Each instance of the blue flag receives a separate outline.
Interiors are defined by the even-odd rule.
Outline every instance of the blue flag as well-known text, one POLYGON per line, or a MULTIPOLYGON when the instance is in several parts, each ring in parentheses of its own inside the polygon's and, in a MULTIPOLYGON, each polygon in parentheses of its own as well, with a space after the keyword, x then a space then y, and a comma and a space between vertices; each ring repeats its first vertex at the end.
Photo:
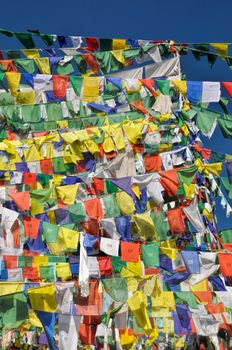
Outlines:
POLYGON ((56 315, 55 313, 44 312, 40 311, 36 311, 38 317, 44 328, 45 334, 46 334, 50 350, 57 350, 57 349, 54 338, 54 331, 56 315))
POLYGON ((199 254, 195 251, 181 251, 181 254, 185 264, 187 268, 189 273, 194 274, 199 274, 200 272, 200 263, 198 255, 199 254))

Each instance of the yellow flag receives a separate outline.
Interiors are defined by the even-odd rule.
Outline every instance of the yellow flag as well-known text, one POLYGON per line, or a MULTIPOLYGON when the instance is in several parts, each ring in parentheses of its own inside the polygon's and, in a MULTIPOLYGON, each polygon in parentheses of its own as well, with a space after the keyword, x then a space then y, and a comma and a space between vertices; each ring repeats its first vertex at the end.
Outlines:
POLYGON ((138 140, 141 136, 141 133, 138 126, 137 128, 137 124, 136 126, 132 121, 125 121, 123 124, 123 129, 126 135, 130 142, 136 144, 138 140))
POLYGON ((119 150, 125 149, 125 142, 123 132, 121 126, 116 128, 115 129, 113 125, 112 127, 114 129, 113 132, 113 136, 114 142, 118 151, 119 150))
POLYGON ((184 183, 184 189, 186 197, 186 199, 191 200, 194 198, 195 194, 195 184, 192 184, 188 185, 184 183))
POLYGON ((130 262, 127 263, 127 267, 123 266, 122 270, 120 274, 121 276, 126 278, 131 277, 139 277, 139 279, 142 275, 142 266, 141 261, 140 261, 136 263, 130 262))
POLYGON ((20 292, 22 289, 23 284, 21 283, 11 282, 13 283, 6 282, 8 283, 1 282, 0 285, 0 294, 1 296, 14 293, 20 292))
POLYGON ((209 44, 213 47, 223 60, 224 60, 227 55, 228 57, 228 44, 226 43, 211 43, 209 44))
POLYGON ((69 263, 59 263, 56 265, 56 269, 57 277, 61 278, 62 280, 66 280, 70 278, 71 276, 72 278, 72 274, 71 272, 69 263))
POLYGON ((35 145, 33 144, 28 150, 24 150, 25 161, 27 162, 34 161, 38 161, 42 159, 42 157, 40 153, 37 149, 35 145))
POLYGON ((94 155, 94 154, 98 154, 99 152, 99 148, 95 141, 89 139, 89 140, 84 141, 84 143, 87 149, 90 153, 94 155))
POLYGON ((207 164, 205 165, 205 169, 206 169, 208 173, 210 173, 215 176, 221 175, 220 174, 222 170, 222 162, 220 162, 218 163, 207 164))
POLYGON ((116 60, 124 65, 125 65, 125 58, 123 54, 123 50, 118 50, 116 51, 111 51, 111 53, 116 60))
POLYGON ((128 307, 129 305, 130 310, 135 317, 138 323, 143 329, 146 335, 150 335, 151 334, 153 329, 151 325, 147 310, 147 298, 143 295, 141 290, 139 290, 130 297, 127 301, 128 307))
POLYGON ((42 287, 32 288, 33 289, 28 289, 28 293, 32 309, 40 311, 51 312, 55 312, 57 308, 57 304, 56 301, 54 284, 50 284, 42 287))
POLYGON ((196 284, 192 285, 190 285, 190 290, 193 292, 204 292, 208 291, 208 284, 207 280, 204 280, 196 284))
POLYGON ((28 328, 33 327, 37 327, 41 328, 43 327, 40 321, 35 312, 31 309, 29 309, 29 317, 28 322, 25 323, 27 324, 23 324, 23 327, 28 328))
POLYGON ((52 243, 47 243, 51 252, 55 255, 64 254, 68 250, 72 250, 77 249, 78 242, 79 238, 79 232, 67 228, 61 227, 59 230, 56 240, 56 242, 52 243))
POLYGON ((164 318, 163 321, 163 333, 168 334, 174 334, 174 321, 170 318, 164 318))
POLYGON ((185 124, 181 126, 181 129, 185 136, 188 136, 189 134, 189 130, 187 126, 187 124, 186 126, 185 124))
POLYGON ((126 45, 126 39, 113 39, 113 50, 121 50, 125 49, 126 45))
POLYGON ((214 219, 213 218, 213 213, 208 211, 206 208, 204 208, 202 214, 210 220, 214 219))
POLYGON ((232 161, 232 155, 228 154, 226 154, 225 160, 228 161, 232 161))
POLYGON ((182 80, 183 81, 179 80, 173 80, 172 83, 177 90, 184 95, 187 93, 187 85, 186 81, 182 80))
POLYGON ((41 58, 40 57, 39 50, 37 49, 29 49, 25 50, 22 50, 23 54, 29 59, 41 58))
POLYGON ((150 345, 151 344, 156 340, 159 334, 159 332, 155 322, 155 319, 154 321, 154 326, 152 331, 149 336, 149 337, 146 342, 146 344, 150 345))
POLYGON ((175 260, 177 256, 178 248, 177 250, 175 241, 171 240, 167 240, 169 241, 165 241, 161 242, 160 246, 160 250, 162 253, 167 255, 170 259, 175 260))
POLYGON ((140 189, 138 185, 134 184, 132 184, 132 190, 134 194, 135 194, 138 199, 140 199, 140 189))
POLYGON ((37 267, 48 266, 48 256, 34 256, 33 259, 33 267, 37 267))
POLYGON ((170 310, 171 311, 175 311, 176 309, 176 305, 174 295, 174 293, 170 291, 161 291, 159 294, 154 297, 150 298, 152 299, 152 308, 156 309, 157 308, 166 308, 170 310))
POLYGON ((165 152, 171 151, 172 149, 172 144, 159 144, 159 151, 160 153, 165 152))
POLYGON ((79 186, 78 182, 77 184, 68 185, 64 186, 60 186, 56 187, 56 189, 58 196, 64 204, 66 204, 70 205, 74 203, 76 198, 77 191, 79 186))
POLYGON ((100 81, 99 77, 84 77, 83 82, 83 101, 86 102, 95 102, 97 101, 99 97, 100 85, 100 81))
POLYGON ((136 341, 137 343, 137 337, 134 335, 130 335, 128 331, 128 329, 127 329, 120 331, 120 345, 125 348, 128 348, 128 346, 132 346, 136 341))
POLYGON ((47 74, 50 75, 51 73, 49 59, 48 57, 43 57, 41 58, 34 58, 34 60, 38 68, 39 72, 43 74, 47 74))
POLYGON ((135 210, 135 206, 133 200, 130 195, 129 195, 125 192, 119 192, 117 193, 116 194, 116 198, 118 206, 122 214, 128 216, 132 215, 135 210))
POLYGON ((156 232, 154 223, 150 216, 150 213, 148 212, 144 212, 146 213, 140 213, 133 215, 133 218, 135 222, 139 234, 141 238, 145 240, 148 239, 154 240, 156 237, 156 232))
POLYGON ((222 162, 207 164, 203 164, 203 162, 199 159, 198 158, 195 162, 200 172, 202 172, 206 175, 208 175, 210 173, 215 176, 217 176, 221 173, 222 169, 222 162))
POLYGON ((79 232, 68 228, 62 227, 59 229, 61 230, 61 234, 63 237, 65 245, 67 248, 68 249, 73 249, 71 250, 77 249, 77 247, 79 239, 79 232))
POLYGON ((110 152, 115 151, 115 145, 112 138, 109 135, 107 138, 106 136, 103 142, 103 149, 106 153, 110 152))
POLYGON ((10 72, 6 72, 5 74, 12 96, 16 96, 20 81, 21 77, 21 73, 10 72))
POLYGON ((63 177, 63 175, 55 174, 52 175, 53 179, 55 185, 60 185, 62 181, 63 177))
POLYGON ((34 104, 35 100, 35 91, 20 91, 22 92, 17 92, 16 96, 16 100, 17 104, 22 104, 20 105, 27 104, 34 104))
POLYGON ((62 129, 68 128, 68 120, 60 120, 62 121, 58 121, 56 122, 59 128, 62 129))
POLYGON ((175 345, 177 349, 178 348, 183 348, 185 346, 186 342, 185 343, 186 336, 184 335, 182 336, 177 340, 175 345))
POLYGON ((44 206, 43 204, 39 204, 37 200, 31 199, 31 207, 30 209, 31 215, 35 215, 40 214, 44 212, 44 206))

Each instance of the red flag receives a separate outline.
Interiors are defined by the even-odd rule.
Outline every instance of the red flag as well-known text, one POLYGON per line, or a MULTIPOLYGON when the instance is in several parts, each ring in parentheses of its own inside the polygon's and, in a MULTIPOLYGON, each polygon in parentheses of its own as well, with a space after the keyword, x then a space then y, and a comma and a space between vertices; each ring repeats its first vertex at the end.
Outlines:
POLYGON ((44 160, 40 160, 40 166, 42 174, 53 174, 53 170, 52 161, 51 159, 42 159, 44 160))
POLYGON ((131 102, 130 105, 144 114, 148 113, 148 112, 144 105, 142 101, 138 100, 131 102))
POLYGON ((221 82, 225 89, 229 95, 231 98, 232 96, 232 82, 221 82))
POLYGON ((23 277, 24 279, 28 279, 33 281, 34 280, 38 280, 39 278, 38 267, 24 267, 23 270, 23 277))
POLYGON ((89 66, 92 71, 96 74, 98 74, 99 66, 98 62, 96 60, 90 53, 85 53, 87 54, 82 54, 81 56, 89 66))
POLYGON ((25 237, 29 237, 35 239, 37 238, 39 228, 40 224, 40 220, 32 217, 23 216, 24 230, 25 237))
POLYGON ((13 65, 13 60, 0 60, 0 64, 5 68, 7 69, 7 72, 16 72, 18 71, 14 64, 13 65))
POLYGON ((13 199, 13 200, 16 204, 20 210, 24 211, 25 210, 29 210, 30 208, 30 197, 29 192, 25 191, 23 192, 9 193, 9 197, 13 199))
POLYGON ((65 98, 66 94, 66 92, 69 80, 69 76, 61 75, 54 75, 52 76, 53 82, 53 86, 54 96, 57 98, 65 98))
POLYGON ((97 50, 99 47, 99 46, 98 42, 96 38, 89 38, 91 37, 87 38, 86 36, 86 41, 87 47, 86 49, 93 52, 97 50))
POLYGON ((156 172, 161 170, 162 166, 162 161, 160 155, 150 154, 152 155, 146 155, 144 158, 144 162, 145 168, 147 172, 156 172))
POLYGON ((220 253, 219 252, 218 256, 220 267, 221 272, 224 277, 228 276, 232 276, 232 254, 220 253))
POLYGON ((10 256, 4 255, 3 258, 6 269, 10 269, 17 268, 18 266, 18 256, 10 256))
POLYGON ((24 172, 24 184, 30 185, 32 184, 36 184, 36 173, 24 172))
POLYGON ((140 252, 140 244, 136 243, 126 242, 122 241, 121 244, 121 259, 122 261, 131 262, 135 262, 135 263, 139 262, 140 252))
POLYGON ((109 256, 100 256, 102 257, 98 257, 98 260, 99 268, 101 276, 104 275, 111 275, 113 270, 112 264, 111 260, 109 256))
POLYGON ((184 234, 185 232, 185 228, 184 221, 182 213, 182 211, 180 208, 177 208, 173 209, 167 210, 166 214, 167 214, 168 221, 170 228, 172 234, 179 233, 184 234))
POLYGON ((104 218, 104 215, 100 199, 98 198, 94 198, 84 201, 84 204, 86 212, 90 219, 95 219, 99 220, 104 218))
POLYGON ((151 92, 154 97, 156 97, 159 95, 155 92, 154 85, 154 80, 150 79, 139 79, 144 86, 151 92))

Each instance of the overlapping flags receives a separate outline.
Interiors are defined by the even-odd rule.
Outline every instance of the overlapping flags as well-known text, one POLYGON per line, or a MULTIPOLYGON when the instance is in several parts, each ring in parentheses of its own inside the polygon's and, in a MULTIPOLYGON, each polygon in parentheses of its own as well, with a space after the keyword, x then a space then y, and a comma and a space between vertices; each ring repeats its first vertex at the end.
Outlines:
POLYGON ((232 229, 218 229, 216 217, 216 203, 218 199, 228 218, 231 214, 232 155, 204 147, 200 138, 202 134, 210 139, 218 125, 224 137, 232 138, 232 120, 227 103, 231 95, 231 82, 206 82, 181 80, 180 56, 190 51, 198 58, 205 54, 212 66, 218 55, 228 62, 230 45, 226 43, 190 44, 136 40, 88 38, 77 36, 50 35, 37 32, 22 33, 0 30, 1 34, 17 38, 25 48, 21 50, 2 51, 0 63, 0 219, 0 285, 1 345, 3 349, 30 347, 41 349, 47 346, 51 349, 84 348, 124 349, 137 348, 156 349, 201 348, 203 343, 210 348, 227 349, 231 346, 231 297, 232 229), (222 112, 211 110, 210 102, 218 103, 222 108, 222 112), (46 48, 36 49, 37 36, 41 38, 46 48))

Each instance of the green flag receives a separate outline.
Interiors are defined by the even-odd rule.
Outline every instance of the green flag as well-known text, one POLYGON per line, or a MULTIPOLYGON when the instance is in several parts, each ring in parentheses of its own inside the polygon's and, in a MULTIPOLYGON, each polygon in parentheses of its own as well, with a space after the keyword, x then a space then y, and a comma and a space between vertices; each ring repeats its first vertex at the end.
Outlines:
POLYGON ((232 57, 228 57, 228 56, 224 59, 226 59, 227 64, 230 69, 232 69, 232 57))
POLYGON ((8 52, 7 50, 7 55, 8 59, 19 59, 20 57, 20 51, 18 50, 9 50, 8 52))
POLYGON ((50 198, 53 190, 52 188, 45 188, 47 189, 34 190, 30 191, 30 195, 31 199, 33 199, 37 201, 38 203, 43 204, 44 204, 49 201, 50 198))
POLYGON ((227 193, 230 199, 232 199, 232 184, 230 184, 228 177, 220 177, 220 178, 227 193))
POLYGON ((42 228, 43 236, 46 241, 46 242, 50 243, 54 243, 56 242, 59 229, 60 228, 56 225, 54 225, 52 224, 47 222, 43 222, 42 224, 42 228))
POLYGON ((50 103, 46 105, 46 110, 48 118, 48 121, 56 121, 63 120, 63 113, 61 105, 57 103, 50 103))
POLYGON ((152 244, 141 245, 142 257, 145 267, 159 267, 159 243, 150 243, 152 244))
POLYGON ((56 68, 57 70, 57 74, 62 75, 68 75, 74 72, 74 69, 71 63, 72 62, 67 62, 67 63, 63 65, 57 64, 56 68))
POLYGON ((9 37, 12 37, 14 34, 15 33, 4 29, 0 29, 0 33, 5 35, 9 37))
POLYGON ((231 139, 232 137, 232 117, 228 115, 225 114, 224 117, 224 119, 218 118, 218 123, 222 133, 225 138, 231 139))
POLYGON ((128 296, 128 291, 126 279, 121 277, 114 277, 116 278, 102 279, 101 281, 103 285, 105 290, 113 300, 123 303, 127 300, 128 296))
POLYGON ((156 231, 156 237, 158 241, 166 240, 167 239, 167 235, 169 231, 169 225, 166 216, 165 212, 161 211, 151 211, 151 213, 150 215, 154 223, 156 231))
POLYGON ((113 40, 111 39, 101 39, 99 40, 100 44, 100 51, 110 51, 112 50, 112 46, 113 40))
POLYGON ((82 55, 76 55, 75 54, 74 59, 77 65, 78 69, 79 70, 81 74, 85 74, 87 70, 87 64, 83 57, 80 56, 82 55))
POLYGON ((108 195, 103 197, 102 200, 103 200, 104 212, 105 215, 104 216, 105 218, 109 218, 116 217, 120 216, 120 211, 118 207, 116 199, 114 194, 110 195, 108 195))
POLYGON ((34 61, 31 59, 16 59, 15 61, 15 65, 22 68, 27 72, 31 74, 33 74, 35 71, 34 61))
POLYGON ((170 93, 170 81, 168 80, 156 80, 156 83, 159 89, 163 95, 169 95, 170 93))
POLYGON ((70 218, 72 222, 76 223, 81 222, 86 220, 86 213, 85 211, 82 203, 74 203, 76 204, 72 204, 68 209, 70 218))
POLYGON ((50 34, 44 34, 40 33, 39 35, 41 39, 42 39, 45 44, 45 45, 50 46, 52 46, 54 42, 54 36, 50 34))
POLYGON ((211 137, 215 129, 218 117, 220 117, 220 114, 206 109, 202 109, 204 110, 198 112, 197 117, 197 126, 205 136, 211 137))
POLYGON ((40 278, 45 280, 49 282, 53 282, 56 281, 56 266, 54 265, 50 265, 52 266, 44 266, 40 267, 40 278))
POLYGON ((183 184, 184 183, 188 185, 190 185, 192 182, 198 170, 198 167, 196 165, 192 165, 192 166, 184 168, 181 169, 177 171, 177 175, 180 182, 181 183, 183 184))
POLYGON ((212 68, 217 59, 217 55, 213 53, 209 53, 207 54, 208 62, 209 64, 211 68, 212 68))
POLYGON ((198 305, 195 298, 193 293, 188 291, 189 292, 180 291, 182 292, 175 292, 175 296, 176 302, 177 303, 183 304, 183 302, 190 306, 191 308, 196 309, 198 308, 198 305))
POLYGON ((2 325, 4 327, 11 329, 17 328, 19 326, 28 319, 28 312, 27 299, 25 294, 23 293, 17 293, 13 294, 7 295, 0 297, 0 309, 2 325))
POLYGON ((232 228, 230 229, 228 229, 220 231, 220 236, 224 244, 225 243, 232 243, 232 228))
POLYGON ((70 76, 70 81, 75 93, 79 96, 81 95, 82 88, 83 82, 83 78, 80 76, 70 76))
POLYGON ((36 47, 34 42, 32 38, 32 35, 28 33, 24 33, 16 32, 14 33, 18 40, 22 43, 24 47, 28 49, 32 49, 36 47))

